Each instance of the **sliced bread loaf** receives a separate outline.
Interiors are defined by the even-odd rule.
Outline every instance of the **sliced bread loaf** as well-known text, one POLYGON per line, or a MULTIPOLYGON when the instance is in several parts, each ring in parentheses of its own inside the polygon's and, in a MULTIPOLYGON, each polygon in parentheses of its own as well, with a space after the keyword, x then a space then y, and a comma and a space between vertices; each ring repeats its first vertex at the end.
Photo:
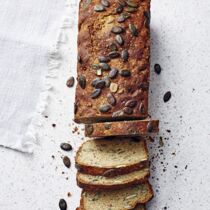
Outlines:
POLYGON ((113 176, 125 174, 144 168, 148 165, 148 152, 145 140, 143 139, 139 141, 135 139, 129 138, 111 138, 107 139, 99 139, 89 140, 82 144, 82 145, 77 152, 75 161, 76 165, 80 172, 92 175, 99 175, 108 177, 113 176))
POLYGON ((106 122, 89 124, 85 125, 85 135, 89 137, 100 137, 119 136, 135 136, 150 135, 156 133, 158 133, 159 129, 159 121, 157 120, 146 119, 144 120, 124 121, 108 122, 106 122))
POLYGON ((87 190, 98 190, 98 191, 102 190, 106 190, 121 189, 121 188, 131 186, 145 182, 148 179, 149 175, 149 168, 147 168, 140 170, 136 171, 123 175, 121 175, 113 177, 95 176, 82 173, 78 172, 77 177, 77 182, 78 186, 87 190))
POLYGON ((118 190, 97 192, 85 191, 82 192, 81 203, 82 208, 83 206, 83 210, 127 210, 134 209, 137 205, 138 204, 144 204, 150 200, 153 196, 153 192, 151 186, 147 181, 146 183, 126 188, 118 190))

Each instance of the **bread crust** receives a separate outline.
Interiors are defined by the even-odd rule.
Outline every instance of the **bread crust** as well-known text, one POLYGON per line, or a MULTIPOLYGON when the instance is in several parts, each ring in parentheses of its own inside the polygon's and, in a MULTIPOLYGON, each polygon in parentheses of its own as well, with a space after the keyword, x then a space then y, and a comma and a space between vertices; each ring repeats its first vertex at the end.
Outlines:
POLYGON ((119 5, 117 1, 113 0, 109 0, 110 6, 105 9, 105 11, 99 12, 94 11, 94 7, 101 2, 97 0, 88 1, 86 0, 80 0, 79 17, 78 50, 78 63, 77 67, 78 79, 78 83, 76 88, 75 109, 75 122, 80 123, 89 123, 109 121, 120 120, 125 120, 144 119, 148 117, 148 101, 149 87, 150 65, 150 29, 149 25, 150 19, 150 0, 143 0, 138 2, 138 6, 134 12, 128 12, 129 6, 125 6, 124 10, 118 14, 114 12, 119 5), (96 65, 99 69, 99 56, 109 56, 114 51, 109 46, 114 43, 117 47, 116 51, 122 56, 108 61, 110 68, 116 68, 120 71, 115 78, 110 79, 111 83, 117 84, 117 90, 113 92, 109 86, 103 87, 99 96, 95 98, 91 98, 94 88, 91 83, 98 77, 102 80, 109 75, 110 70, 102 70, 102 75, 96 74, 96 65), (99 108, 102 105, 107 105, 107 94, 113 93, 117 103, 111 105, 107 111, 101 112, 99 108), (123 28, 123 32, 119 34, 112 33, 112 27, 119 26, 123 28), (122 22, 118 22, 118 18, 125 13, 129 13, 129 18, 122 22), (122 37, 125 42, 122 46, 116 42, 117 35, 122 37), (123 59, 122 52, 127 49, 129 56, 127 61, 123 59), (130 76, 122 76, 122 70, 130 70, 130 76), (134 100, 136 104, 127 106, 127 102, 134 100), (137 34, 133 34, 135 29, 137 30, 137 34), (81 75, 82 77, 82 86, 81 83, 81 75))
POLYGON ((146 160, 130 165, 126 165, 119 167, 113 167, 107 168, 92 166, 85 165, 81 163, 78 162, 78 157, 80 152, 82 148, 82 144, 80 147, 77 152, 75 159, 75 166, 78 170, 79 172, 88 174, 93 175, 97 175, 101 176, 110 177, 121 175, 129 173, 148 167, 149 163, 149 155, 147 146, 146 141, 142 141, 144 142, 144 149, 146 152, 147 156, 146 160))
POLYGON ((160 121, 156 120, 146 119, 148 120, 141 120, 143 121, 138 120, 132 121, 125 121, 109 122, 90 124, 86 124, 85 127, 85 136, 90 137, 101 137, 120 136, 135 136, 150 135, 156 133, 158 133, 159 129, 159 122, 160 121))

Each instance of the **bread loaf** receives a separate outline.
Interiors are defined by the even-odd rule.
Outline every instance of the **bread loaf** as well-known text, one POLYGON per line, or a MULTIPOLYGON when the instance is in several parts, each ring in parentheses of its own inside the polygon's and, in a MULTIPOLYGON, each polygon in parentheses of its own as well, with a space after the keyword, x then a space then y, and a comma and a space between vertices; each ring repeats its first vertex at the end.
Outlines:
POLYGON ((150 19, 150 0, 80 0, 79 17, 78 52, 78 66, 77 70, 78 76, 77 78, 78 82, 76 90, 75 109, 75 121, 79 123, 91 123, 96 122, 125 120, 144 119, 148 117, 148 101, 150 54, 150 31, 149 27, 150 19))

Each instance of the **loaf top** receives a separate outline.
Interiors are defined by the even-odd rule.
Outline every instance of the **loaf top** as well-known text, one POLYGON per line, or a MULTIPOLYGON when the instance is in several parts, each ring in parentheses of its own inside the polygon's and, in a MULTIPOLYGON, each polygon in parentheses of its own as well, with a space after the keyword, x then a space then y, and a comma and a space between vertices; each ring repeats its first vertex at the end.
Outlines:
POLYGON ((79 165, 83 165, 95 167, 108 168, 118 168, 136 164, 148 160, 148 153, 145 141, 141 140, 142 141, 137 141, 131 138, 112 138, 108 139, 101 139, 89 140, 82 144, 77 153, 76 158, 76 163, 79 165))
POLYGON ((124 1, 120 0, 108 0, 108 6, 102 5, 100 0, 80 0, 79 21, 78 50, 78 83, 76 91, 75 110, 75 121, 85 123, 117 120, 126 119, 142 119, 148 117, 148 97, 149 79, 150 39, 149 30, 150 8, 150 0, 128 1, 123 7, 124 1))
POLYGON ((147 202, 152 198, 153 194, 150 184, 146 182, 146 183, 126 188, 118 190, 109 191, 95 192, 83 191, 82 196, 82 202, 84 210, 103 210, 101 209, 108 210, 126 210, 135 208, 135 207, 138 203, 143 204, 147 202))

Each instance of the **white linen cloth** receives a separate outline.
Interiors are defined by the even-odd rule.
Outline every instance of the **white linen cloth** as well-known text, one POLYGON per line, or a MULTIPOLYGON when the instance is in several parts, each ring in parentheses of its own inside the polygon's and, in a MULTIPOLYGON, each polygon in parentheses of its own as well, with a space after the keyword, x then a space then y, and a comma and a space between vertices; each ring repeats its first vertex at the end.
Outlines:
POLYGON ((0 86, 0 145, 25 152, 32 152, 36 141, 36 137, 33 124, 36 123, 37 106, 44 108, 46 102, 44 98, 40 101, 40 95, 44 93, 43 85, 46 77, 49 73, 48 62, 50 54, 52 50, 52 46, 55 45, 58 37, 65 11, 65 0, 0 0, 0 86))

